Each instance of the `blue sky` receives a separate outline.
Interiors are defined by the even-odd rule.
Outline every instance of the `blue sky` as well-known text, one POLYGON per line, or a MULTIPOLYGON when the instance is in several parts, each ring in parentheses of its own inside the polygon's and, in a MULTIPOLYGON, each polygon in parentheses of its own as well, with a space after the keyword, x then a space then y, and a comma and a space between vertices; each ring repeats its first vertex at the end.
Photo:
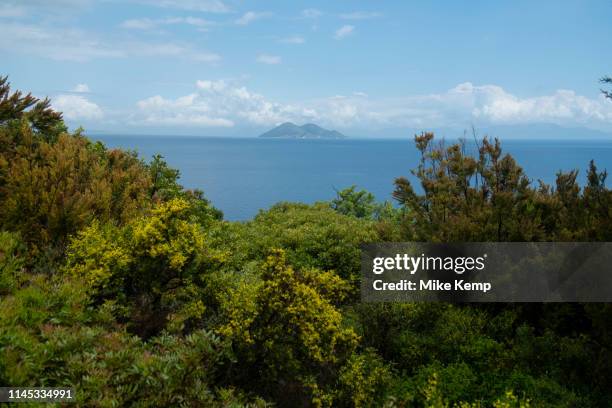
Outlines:
POLYGON ((0 73, 9 75, 14 87, 50 97, 72 127, 83 125, 86 129, 116 133, 186 134, 220 136, 250 136, 284 121, 311 122, 359 136, 393 134, 405 129, 486 127, 547 124, 612 132, 612 103, 600 96, 598 78, 612 72, 612 57, 610 50, 612 1, 411 2, 289 1, 248 2, 229 0, 4 0, 0 1, 0 46, 3 55, 0 73))

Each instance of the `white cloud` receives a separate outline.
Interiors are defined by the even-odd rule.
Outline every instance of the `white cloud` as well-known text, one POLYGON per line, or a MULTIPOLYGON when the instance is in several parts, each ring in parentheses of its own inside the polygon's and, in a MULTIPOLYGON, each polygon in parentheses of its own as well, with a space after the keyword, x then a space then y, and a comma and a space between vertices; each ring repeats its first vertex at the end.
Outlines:
POLYGON ((579 95, 569 90, 559 90, 549 95, 520 98, 495 85, 476 86, 469 82, 461 84, 441 94, 414 95, 395 98, 374 98, 357 92, 350 96, 335 96, 307 102, 305 107, 316 107, 318 112, 317 120, 323 123, 339 126, 374 128, 397 127, 464 127, 472 122, 480 125, 505 124, 549 123, 565 126, 580 126, 596 128, 612 128, 612 104, 601 96, 594 99, 579 95))
POLYGON ((90 91, 90 90, 87 84, 77 84, 72 90, 72 92, 81 93, 89 93, 90 91))
POLYGON ((100 120, 104 115, 102 109, 96 104, 90 101, 82 95, 61 94, 52 99, 52 105, 54 109, 63 113, 63 117, 68 120, 100 120))
POLYGON ((193 11, 216 13, 225 13, 230 11, 230 9, 226 4, 219 0, 134 0, 138 3, 152 6, 164 8, 179 9, 193 11))
POLYGON ((197 126, 200 127, 232 127, 234 124, 231 120, 220 117, 212 117, 208 112, 207 106, 196 103, 197 94, 190 94, 173 100, 164 98, 158 95, 140 101, 136 104, 142 114, 134 123, 149 125, 197 126))
POLYGON ((353 34, 355 27, 351 25, 345 25, 341 27, 335 32, 334 38, 339 40, 345 38, 350 35, 353 34))
POLYGON ((257 62, 258 62, 271 65, 280 64, 282 60, 280 56, 276 56, 264 54, 260 54, 257 58, 257 62))
POLYGON ((558 90, 551 95, 540 96, 524 98, 520 98, 507 92, 501 87, 493 85, 475 86, 469 82, 461 84, 449 91, 449 94, 459 95, 473 105, 472 115, 477 118, 483 118, 495 123, 551 122, 561 124, 569 122, 584 123, 592 121, 612 122, 612 106, 602 99, 591 99, 578 95, 572 90, 558 90))
POLYGON ((287 44, 303 44, 305 43, 305 39, 303 37, 299 36, 290 36, 292 37, 288 37, 280 39, 279 42, 287 44))
POLYGON ((139 29, 143 30, 152 29, 162 25, 171 25, 182 24, 194 26, 199 28, 203 28, 213 24, 211 22, 200 18, 188 16, 189 17, 172 17, 161 19, 151 19, 147 18, 133 19, 126 20, 121 23, 121 27, 128 29, 139 29))
POLYGON ((90 6, 94 0, 54 0, 52 3, 47 0, 2 0, 6 3, 16 3, 22 5, 26 7, 39 7, 43 6, 67 8, 78 8, 90 6))
MULTIPOLYGON (((546 123, 572 127, 583 127, 606 130, 612 130, 612 104, 602 96, 589 98, 570 90, 558 90, 549 94, 523 97, 515 95, 496 85, 476 85, 466 82, 440 93, 406 95, 399 97, 378 97, 360 92, 285 103, 274 101, 245 87, 237 80, 216 80, 205 79, 196 81, 191 92, 177 98, 168 98, 162 95, 155 95, 138 101, 133 111, 122 114, 122 122, 140 126, 162 126, 190 128, 226 128, 238 126, 268 127, 287 121, 298 123, 314 122, 325 127, 343 129, 434 128, 444 127, 462 129, 473 124, 478 126, 546 123)), ((86 94, 58 95, 53 101, 53 107, 64 112, 67 120, 95 120, 107 117, 99 106, 85 98, 86 94)), ((78 85, 73 91, 88 89, 78 85)))
POLYGON ((124 56, 161 57, 183 58, 195 61, 209 63, 216 63, 222 59, 219 54, 198 50, 187 44, 167 43, 156 43, 133 42, 120 45, 120 49, 124 52, 124 56))
POLYGON ((355 11, 357 12, 345 13, 340 15, 340 18, 350 20, 360 20, 371 19, 375 18, 382 17, 383 14, 379 12, 373 12, 355 11))
POLYGON ((39 26, 13 23, 0 25, 0 50, 32 54, 58 60, 84 61, 95 58, 116 57, 122 57, 121 51, 85 34, 79 30, 69 29, 59 30, 47 29, 39 26))
POLYGON ((308 9, 304 9, 301 13, 302 17, 307 18, 317 18, 322 15, 322 12, 320 10, 312 8, 308 9))
POLYGON ((132 124, 160 124, 190 127, 230 127, 237 123, 264 126, 268 126, 289 120, 311 120, 314 116, 314 110, 293 105, 271 102, 261 95, 250 91, 245 87, 222 80, 198 80, 196 84, 196 92, 174 99, 167 99, 158 95, 142 100, 137 103, 138 112, 130 119, 132 124))
POLYGON ((212 81, 210 80, 198 80, 196 82, 196 86, 199 90, 210 92, 212 91, 216 92, 220 92, 224 90, 229 85, 223 80, 212 81))
MULTIPOLYGON (((0 5, 0 18, 13 17, 20 17, 30 14, 49 16, 49 14, 64 16, 69 13, 78 12, 90 7, 101 0, 1 0, 3 4, 0 5)), ((127 2, 155 7, 171 9, 213 13, 226 13, 232 11, 222 0, 124 0, 127 2)), ((119 2, 115 0, 106 0, 102 2, 119 2)))
POLYGON ((18 53, 32 54, 49 59, 81 62, 101 58, 123 58, 135 56, 150 57, 164 57, 183 58, 196 61, 211 63, 217 62, 222 58, 217 54, 197 49, 188 44, 139 42, 139 41, 113 43, 91 35, 81 30, 73 29, 53 29, 27 24, 12 23, 0 25, 0 50, 18 53))
POLYGON ((269 12, 258 12, 248 11, 235 21, 236 24, 241 25, 246 25, 250 24, 250 23, 260 19, 270 17, 272 14, 269 12))
POLYGON ((52 1, 40 0, 2 0, 2 4, 0 4, 0 18, 16 18, 34 14, 46 17, 60 15, 64 17, 69 14, 81 11, 86 8, 92 5, 93 0, 56 0, 52 1))

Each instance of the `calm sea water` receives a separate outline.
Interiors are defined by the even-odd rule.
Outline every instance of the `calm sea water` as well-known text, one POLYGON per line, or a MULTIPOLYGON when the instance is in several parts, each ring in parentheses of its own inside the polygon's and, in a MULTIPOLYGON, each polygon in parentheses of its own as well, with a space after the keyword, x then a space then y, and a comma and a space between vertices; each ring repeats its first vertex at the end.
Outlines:
MULTIPOLYGON (((107 146, 133 149, 146 159, 157 153, 162 154, 171 166, 181 171, 181 182, 185 187, 202 189, 215 206, 221 209, 228 220, 246 220, 257 214, 258 210, 267 208, 279 201, 296 201, 309 203, 335 198, 335 191, 354 184, 373 193, 381 201, 391 199, 394 179, 399 176, 410 176, 410 169, 416 167, 419 156, 412 140, 292 140, 199 138, 191 137, 95 136, 94 139, 102 140, 107 146)), ((534 181, 541 179, 548 183, 554 182, 556 171, 578 169, 581 182, 585 182, 585 173, 590 160, 594 159, 599 168, 612 170, 612 141, 506 141, 501 144, 505 151, 511 153, 534 181)))

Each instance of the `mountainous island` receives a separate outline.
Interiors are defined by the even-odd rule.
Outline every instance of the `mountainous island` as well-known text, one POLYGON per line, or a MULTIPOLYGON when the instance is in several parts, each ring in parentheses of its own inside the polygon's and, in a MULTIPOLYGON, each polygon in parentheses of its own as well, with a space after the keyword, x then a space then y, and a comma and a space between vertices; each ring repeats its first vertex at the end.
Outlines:
POLYGON ((290 122, 286 122, 260 135, 259 137, 266 138, 282 138, 305 139, 342 139, 347 137, 336 130, 328 130, 314 124, 307 124, 300 126, 290 122))

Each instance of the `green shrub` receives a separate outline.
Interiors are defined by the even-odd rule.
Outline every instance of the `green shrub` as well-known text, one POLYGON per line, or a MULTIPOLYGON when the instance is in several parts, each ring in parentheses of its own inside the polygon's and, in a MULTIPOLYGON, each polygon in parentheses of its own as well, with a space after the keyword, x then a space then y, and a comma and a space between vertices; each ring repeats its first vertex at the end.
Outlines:
POLYGON ((119 316, 125 320, 132 331, 146 338, 159 333, 163 328, 182 331, 193 321, 200 319, 205 310, 200 296, 199 289, 206 262, 212 262, 214 257, 205 245, 205 236, 200 225, 191 220, 189 202, 176 198, 153 208, 149 214, 135 219, 123 227, 94 223, 80 233, 71 241, 67 255, 66 273, 79 277, 87 283, 92 304, 101 304, 106 301, 113 301, 119 316), (171 320, 172 326, 166 326, 171 320))
POLYGON ((4 231, 0 231, 0 298, 11 293, 18 288, 24 279, 25 253, 25 247, 22 243, 18 234, 11 233, 4 231))
POLYGON ((334 272, 344 279, 352 283, 358 282, 360 273, 360 244, 377 241, 377 236, 373 228, 373 222, 339 214, 324 203, 309 205, 293 203, 280 203, 265 211, 261 211, 252 221, 242 224, 221 224, 212 234, 212 245, 223 248, 232 255, 227 264, 235 269, 240 269, 241 265, 253 260, 263 261, 269 253, 271 247, 284 249, 288 263, 298 268, 306 268, 311 267, 334 272))

